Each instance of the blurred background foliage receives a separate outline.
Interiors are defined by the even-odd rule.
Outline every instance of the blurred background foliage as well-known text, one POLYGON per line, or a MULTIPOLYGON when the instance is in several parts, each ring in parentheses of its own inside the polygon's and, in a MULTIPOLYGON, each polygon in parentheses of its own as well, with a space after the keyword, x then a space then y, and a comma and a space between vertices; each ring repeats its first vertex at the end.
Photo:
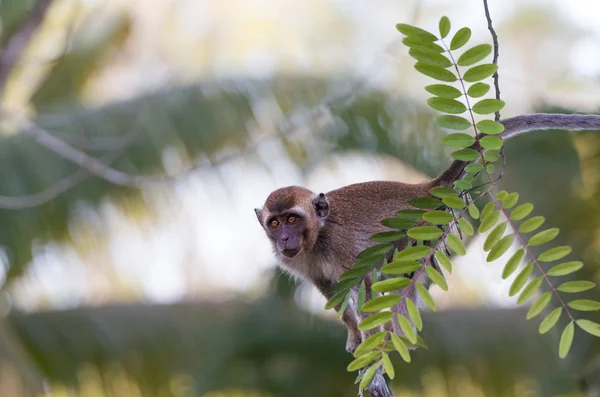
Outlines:
MULTIPOLYGON (((3 118, 0 128, 0 396, 355 396, 352 374, 344 371, 351 358, 344 351, 344 330, 309 287, 298 285, 276 270, 269 246, 252 213, 272 189, 294 183, 324 191, 362 180, 391 179, 413 182, 437 175, 450 161, 438 138, 444 133, 431 122, 434 113, 424 105, 426 81, 413 71, 393 26, 400 21, 432 26, 444 12, 457 25, 473 27, 475 42, 489 41, 480 1, 384 1, 380 4, 318 0, 303 2, 260 1, 252 6, 242 1, 149 0, 144 8, 132 0, 53 0, 3 82, 1 111, 25 115, 54 136, 120 170, 135 175, 172 175, 174 182, 144 191, 112 185, 50 152, 3 118)), ((456 263, 460 269, 450 277, 451 293, 434 292, 440 311, 426 314, 423 336, 430 348, 415 352, 410 366, 397 359, 396 396, 598 396, 600 392, 600 342, 581 333, 566 361, 557 359, 557 334, 538 336, 536 321, 525 321, 525 310, 506 297, 511 280, 500 282, 501 261, 484 268, 479 239, 471 240, 471 254, 456 263)), ((600 31, 594 23, 600 15, 596 2, 580 0, 567 9, 549 1, 508 1, 491 5, 501 44, 501 85, 506 117, 527 112, 596 112, 600 103, 600 31)), ((560 243, 569 244, 587 265, 577 276, 600 282, 600 134, 545 131, 517 138, 506 143, 507 167, 500 188, 518 192, 548 219, 546 225, 562 228, 560 243)), ((31 22, 32 12, 42 1, 5 0, 0 3, 2 49, 31 22)))

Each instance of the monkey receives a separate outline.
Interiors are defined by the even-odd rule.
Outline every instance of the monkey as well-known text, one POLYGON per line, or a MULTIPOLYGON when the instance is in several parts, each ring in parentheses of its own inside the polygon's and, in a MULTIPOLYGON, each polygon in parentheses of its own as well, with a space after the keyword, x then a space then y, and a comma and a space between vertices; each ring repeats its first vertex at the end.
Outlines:
MULTIPOLYGON (((386 218, 393 217, 398 210, 413 209, 408 201, 421 197, 430 197, 430 188, 441 186, 452 186, 453 182, 462 177, 468 161, 455 160, 441 175, 434 179, 417 184, 411 184, 394 181, 373 181, 353 184, 324 193, 316 193, 299 186, 291 186, 277 189, 268 196, 262 208, 255 209, 256 216, 271 242, 276 257, 281 267, 297 278, 311 283, 329 300, 333 295, 332 288, 338 281, 340 276, 354 264, 359 253, 376 243, 368 239, 374 234, 389 230, 379 222, 386 218)), ((505 139, 535 130, 559 129, 580 130, 600 130, 600 115, 533 114, 518 116, 500 121, 505 130, 497 136, 505 139)), ((357 326, 361 319, 356 313, 356 288, 341 318, 348 331, 346 350, 351 354, 368 335, 359 331, 357 326)), ((419 298, 414 282, 407 287, 399 292, 417 302, 419 298)), ((389 395, 379 385, 369 389, 373 395, 389 395)), ((364 277, 367 300, 371 298, 370 277, 364 277)), ((428 288, 431 284, 423 273, 424 280, 417 280, 428 288)), ((408 242, 405 237, 397 248, 401 250, 408 242)), ((479 149, 480 145, 476 141, 470 148, 479 149)), ((395 334, 402 332, 394 327, 395 334)), ((432 260, 432 266, 438 265, 432 260)), ((335 309, 340 310, 341 303, 335 309)))

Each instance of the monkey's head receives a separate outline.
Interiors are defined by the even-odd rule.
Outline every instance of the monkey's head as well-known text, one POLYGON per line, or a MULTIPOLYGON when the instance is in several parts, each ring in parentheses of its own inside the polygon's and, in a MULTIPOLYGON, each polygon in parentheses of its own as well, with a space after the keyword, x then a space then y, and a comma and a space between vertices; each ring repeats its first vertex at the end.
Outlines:
POLYGON ((255 209, 256 216, 272 242, 277 252, 287 258, 293 258, 304 250, 308 251, 312 249, 317 239, 319 230, 323 225, 326 218, 329 214, 329 203, 324 193, 316 194, 309 190, 298 186, 291 186, 276 190, 269 195, 262 209, 255 209))

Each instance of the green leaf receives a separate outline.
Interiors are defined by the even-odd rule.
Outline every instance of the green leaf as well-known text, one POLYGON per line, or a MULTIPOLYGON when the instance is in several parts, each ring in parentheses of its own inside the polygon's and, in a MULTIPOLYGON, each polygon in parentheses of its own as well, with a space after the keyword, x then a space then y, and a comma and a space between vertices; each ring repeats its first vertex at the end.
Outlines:
POLYGON ((462 190, 469 190, 473 187, 472 184, 464 180, 457 180, 455 181, 454 182, 454 186, 459 189, 462 190))
POLYGON ((538 261, 543 262, 550 262, 558 260, 563 258, 572 252, 572 248, 569 246, 558 246, 560 247, 555 247, 551 249, 544 252, 538 256, 538 261))
POLYGON ((452 99, 460 97, 462 95, 461 91, 456 88, 455 87, 443 84, 434 84, 425 87, 425 90, 430 93, 439 97, 452 99))
POLYGON ((439 30, 441 38, 445 38, 448 34, 451 26, 449 18, 445 16, 444 16, 440 19, 439 24, 439 30))
POLYGON ((476 98, 480 97, 484 95, 489 91, 490 87, 490 85, 484 83, 478 82, 476 83, 471 85, 467 91, 467 94, 471 97, 476 98))
POLYGON ((564 359, 568 353, 571 347, 574 335, 574 324, 572 320, 564 329, 560 339, 559 348, 559 355, 561 359, 564 359))
POLYGON ((447 187, 435 187, 431 189, 430 188, 430 193, 434 196, 435 196, 439 198, 443 198, 451 196, 458 196, 459 192, 454 189, 447 187))
POLYGON ((463 130, 467 129, 471 127, 471 123, 466 119, 462 117, 458 116, 450 115, 441 115, 434 118, 434 122, 440 126, 446 128, 454 130, 463 130))
POLYGON ((553 228, 538 233, 531 237, 526 245, 531 246, 538 246, 546 243, 552 240, 558 236, 559 232, 559 228, 553 228))
POLYGON ((416 283, 416 287, 420 297, 433 311, 436 311, 436 307, 435 302, 426 287, 419 283, 416 283))
POLYGON ((479 211, 477 207, 473 204, 468 207, 468 211, 470 216, 474 219, 479 219, 480 212, 479 211))
POLYGON ((329 310, 340 304, 349 293, 350 292, 346 290, 337 293, 332 297, 328 300, 325 306, 325 310, 329 310))
POLYGON ((461 209, 465 207, 466 205, 463 200, 457 197, 448 196, 448 197, 443 198, 442 201, 444 204, 450 208, 457 209, 461 209))
POLYGON ((395 261, 386 265, 381 268, 381 272, 384 274, 409 274, 416 271, 420 269, 421 265, 420 263, 412 261, 395 261))
POLYGON ((402 296, 393 294, 387 294, 382 296, 375 298, 365 303, 363 307, 363 311, 368 312, 374 312, 382 310, 393 306, 397 304, 402 300, 402 296))
POLYGON ((350 298, 350 294, 347 294, 337 314, 337 318, 340 319, 342 318, 343 314, 346 310, 349 303, 350 298))
POLYGON ((349 289, 353 287, 359 282, 359 278, 357 276, 356 278, 348 279, 339 282, 333 286, 332 291, 336 291, 335 292, 349 289))
POLYGON ((495 99, 483 99, 473 105, 472 109, 475 113, 483 115, 493 113, 502 109, 505 105, 504 101, 495 99))
POLYGON ((393 380, 395 376, 395 371, 392 363, 387 353, 382 353, 382 360, 385 371, 388 375, 391 380, 393 380))
POLYGON ((492 262, 501 257, 511 246, 514 240, 514 234, 510 234, 503 237, 490 251, 486 259, 487 262, 492 262))
POLYGON ((378 365, 373 365, 367 369, 364 374, 359 385, 359 389, 364 389, 368 387, 372 381, 376 372, 378 365))
POLYGON ((501 199, 502 205, 504 208, 508 209, 513 207, 517 203, 519 198, 519 194, 515 192, 508 194, 505 198, 501 199))
POLYGON ((365 249, 357 255, 357 259, 367 258, 373 256, 378 255, 382 256, 393 248, 392 244, 378 244, 365 249))
POLYGON ((590 321, 591 320, 579 319, 581 320, 576 320, 577 325, 583 330, 588 333, 595 336, 600 337, 600 324, 590 321))
POLYGON ((492 120, 482 120, 476 124, 478 130, 482 133, 484 133, 490 135, 494 135, 499 134, 504 131, 505 128, 503 124, 496 122, 492 120))
POLYGON ((527 281, 533 270, 534 263, 532 262, 525 267, 517 276, 511 285, 509 289, 509 296, 513 296, 517 294, 525 285, 527 281))
POLYGON ((421 51, 425 51, 435 53, 440 53, 445 52, 445 49, 439 45, 431 41, 424 40, 416 36, 410 36, 406 37, 402 40, 405 45, 411 48, 419 49, 421 51))
POLYGON ((428 222, 435 225, 442 225, 450 223, 454 218, 451 214, 445 211, 431 211, 423 214, 423 219, 428 222))
POLYGON ((398 218, 387 218, 381 221, 382 225, 390 228, 399 229, 407 229, 416 225, 416 222, 411 220, 398 218))
POLYGON ((424 64, 446 68, 453 65, 444 55, 439 53, 427 52, 420 51, 416 48, 411 48, 408 54, 418 61, 424 64))
POLYGON ((519 229, 520 233, 528 233, 534 231, 544 224, 545 220, 545 217, 541 216, 535 216, 522 223, 519 229))
POLYGON ((401 289, 409 285, 411 280, 407 278, 399 277, 395 277, 397 278, 386 279, 373 284, 372 286, 372 290, 378 292, 387 292, 401 289))
POLYGON ((467 82, 475 82, 480 81, 484 79, 493 75, 498 69, 497 65, 491 64, 484 64, 473 67, 465 72, 463 76, 463 80, 467 82))
POLYGON ((463 232, 468 236, 472 236, 474 235, 474 231, 473 227, 469 221, 464 218, 460 218, 458 221, 459 229, 463 232))
POLYGON ((567 305, 572 308, 576 310, 583 311, 595 311, 600 310, 600 302, 595 301, 587 299, 582 299, 578 300, 575 300, 568 303, 567 305))
POLYGON ((415 261, 421 259, 430 253, 431 248, 426 246, 416 246, 414 247, 410 247, 403 250, 397 253, 394 258, 394 261, 415 261))
POLYGON ((347 370, 351 372, 359 369, 362 368, 374 360, 379 356, 379 352, 377 351, 373 351, 358 357, 355 359, 348 365, 347 370))
POLYGON ((472 161, 476 160, 479 156, 479 152, 475 150, 471 149, 459 149, 450 154, 453 159, 464 161, 472 161))
POLYGON ((416 70, 425 75, 433 78, 440 81, 449 82, 453 82, 457 80, 456 76, 450 71, 443 68, 426 64, 419 62, 417 62, 414 66, 416 70))
POLYGON ((491 164, 490 165, 490 160, 485 160, 489 162, 488 163, 486 167, 486 172, 491 175, 492 174, 494 173, 495 169, 495 165, 491 164))
POLYGON ((388 322, 393 317, 394 313, 385 311, 387 312, 381 312, 370 316, 365 319, 358 324, 358 329, 364 331, 375 328, 388 322))
POLYGON ((384 232, 378 233, 370 237, 370 240, 383 243, 384 242, 390 242, 397 241, 405 237, 405 233, 394 231, 390 231, 388 232, 384 232))
POLYGON ((425 30, 418 27, 406 24, 400 23, 395 26, 399 32, 409 37, 414 36, 420 39, 428 41, 436 41, 439 39, 435 35, 425 30))
POLYGON ((452 234, 447 235, 447 243, 450 248, 457 254, 463 256, 466 254, 466 249, 463 244, 460 240, 459 238, 452 234))
POLYGON ((483 169, 483 165, 478 163, 472 163, 474 164, 470 164, 465 167, 465 171, 469 173, 475 173, 479 172, 483 169))
POLYGON ((450 274, 452 271, 452 264, 448 257, 446 256, 444 252, 440 250, 436 250, 435 257, 438 263, 444 267, 450 274))
POLYGON ((582 280, 577 280, 573 281, 569 281, 564 283, 557 288, 559 291, 567 293, 576 293, 586 291, 594 288, 596 285, 594 282, 582 280))
MULTIPOLYGON (((373 268, 371 275, 371 280, 372 284, 377 282, 378 279, 377 274, 377 269, 375 268, 373 268)), ((372 298, 374 295, 375 294, 372 294, 372 298)))
POLYGON ((342 281, 344 280, 357 278, 362 276, 369 272, 371 269, 372 265, 362 265, 358 266, 356 265, 350 269, 346 271, 340 276, 339 280, 342 281))
POLYGON ((419 208, 428 209, 432 209, 437 208, 442 206, 443 204, 440 200, 432 198, 417 198, 409 201, 408 203, 412 206, 419 208))
POLYGON ((500 212, 501 211, 497 210, 492 212, 487 216, 482 218, 482 220, 479 227, 479 233, 484 233, 491 229, 497 222, 500 216, 500 212))
POLYGON ((460 48, 466 44, 470 38, 471 36, 471 30, 467 27, 463 27, 455 33, 455 34, 451 41, 450 45, 450 49, 452 50, 456 50, 460 48))
POLYGON ((417 330, 421 331, 423 327, 423 324, 421 316, 418 309, 415 304, 411 299, 407 298, 406 297, 406 302, 405 300, 407 310, 410 317, 417 330))
POLYGON ((431 280, 443 290, 446 291, 448 290, 448 286, 444 276, 431 266, 426 266, 426 272, 431 280))
POLYGON ((378 345, 382 343, 387 333, 385 330, 381 332, 377 333, 370 336, 366 339, 358 346, 353 354, 355 357, 359 357, 375 349, 378 345))
POLYGON ((492 47, 488 44, 482 44, 474 47, 464 52, 457 60, 457 64, 461 66, 469 66, 474 64, 480 61, 489 55, 492 51, 492 47))
POLYGON ((485 240, 483 248, 485 252, 491 250, 500 240, 503 235, 505 231, 507 226, 507 222, 502 222, 495 227, 485 240))
POLYGON ((541 313, 551 300, 552 296, 552 292, 548 291, 540 296, 533 305, 532 305, 527 314, 527 318, 528 320, 536 316, 541 313))
POLYGON ((493 211, 495 207, 493 202, 488 202, 484 207, 481 214, 481 219, 484 220, 488 215, 492 214, 493 211))
POLYGON ((508 196, 508 192, 505 190, 501 190, 496 194, 496 198, 499 200, 503 200, 504 199, 508 196))
POLYGON ((441 237, 443 233, 442 230, 435 226, 420 226, 418 227, 412 228, 407 231, 407 235, 412 238, 416 240, 433 240, 441 237))
POLYGON ((542 277, 538 277, 530 282, 529 283, 523 290, 517 300, 517 304, 522 304, 531 298, 537 291, 540 287, 542 283, 543 279, 542 277))
POLYGON ((562 276, 570 274, 582 268, 583 267, 583 263, 579 261, 572 261, 557 265, 551 268, 547 273, 547 275, 552 276, 562 276))
POLYGON ((398 320, 400 327, 408 340, 413 344, 417 342, 417 336, 415 331, 412 325, 408 319, 404 316, 402 315, 398 315, 398 320))
POLYGON ((513 254, 506 264, 503 270, 502 277, 502 279, 507 279, 517 268, 524 256, 525 251, 523 247, 513 254))
POLYGON ((409 351, 406 345, 397 334, 392 333, 390 334, 393 345, 400 355, 405 362, 410 363, 411 361, 409 351))
POLYGON ((461 102, 454 99, 445 98, 437 97, 432 97, 427 100, 428 105, 434 109, 446 113, 455 114, 459 114, 464 113, 467 109, 465 105, 461 102))
POLYGON ((532 211, 534 207, 533 204, 529 203, 525 203, 518 206, 514 209, 512 211, 510 217, 511 220, 517 220, 517 221, 522 219, 529 215, 532 211))
POLYGON ((539 327, 539 332, 540 334, 544 334, 550 330, 558 321, 562 312, 562 307, 557 307, 544 318, 539 327))
POLYGON ((363 306, 365 302, 366 294, 366 290, 365 281, 363 280, 359 288, 357 299, 357 312, 360 316, 363 310, 363 306))
POLYGON ((480 142, 481 146, 486 149, 497 149, 501 148, 503 144, 503 140, 500 138, 496 136, 486 136, 482 138, 481 137, 480 142))
POLYGON ((407 209, 409 210, 400 210, 395 213, 397 217, 405 219, 419 220, 423 217, 421 216, 427 211, 421 210, 407 209))

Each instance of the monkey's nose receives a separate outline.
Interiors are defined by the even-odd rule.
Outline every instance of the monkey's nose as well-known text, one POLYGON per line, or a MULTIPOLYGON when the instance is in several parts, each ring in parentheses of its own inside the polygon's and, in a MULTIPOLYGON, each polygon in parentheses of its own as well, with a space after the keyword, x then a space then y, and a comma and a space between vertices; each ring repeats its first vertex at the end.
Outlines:
POLYGON ((289 236, 281 236, 281 240, 285 242, 287 242, 289 240, 289 236))

